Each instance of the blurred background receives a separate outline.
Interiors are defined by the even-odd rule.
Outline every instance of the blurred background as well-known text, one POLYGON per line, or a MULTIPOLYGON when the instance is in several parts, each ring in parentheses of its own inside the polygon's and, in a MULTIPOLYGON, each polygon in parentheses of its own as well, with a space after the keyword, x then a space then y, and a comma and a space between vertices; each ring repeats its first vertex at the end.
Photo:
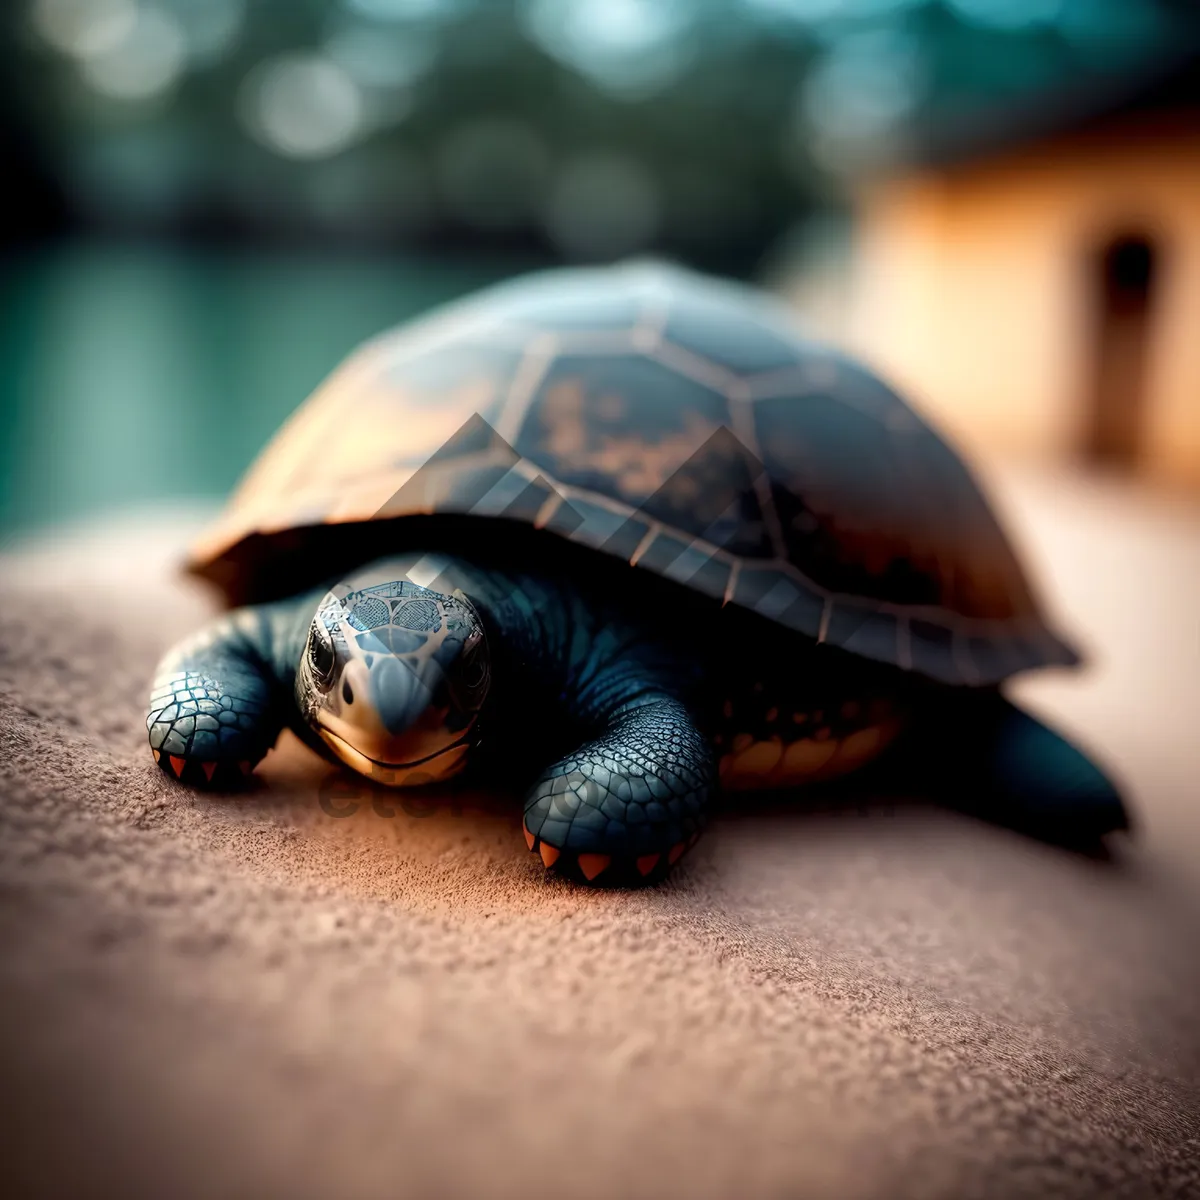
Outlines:
POLYGON ((357 341, 432 305, 522 269, 651 253, 764 283, 784 295, 804 322, 858 350, 903 386, 968 450, 1087 464, 1165 487, 1200 488, 1200 11, 1190 0, 8 0, 0 17, 0 125, 7 201, 0 229, 0 538, 136 504, 214 499, 225 494, 273 430, 357 341))

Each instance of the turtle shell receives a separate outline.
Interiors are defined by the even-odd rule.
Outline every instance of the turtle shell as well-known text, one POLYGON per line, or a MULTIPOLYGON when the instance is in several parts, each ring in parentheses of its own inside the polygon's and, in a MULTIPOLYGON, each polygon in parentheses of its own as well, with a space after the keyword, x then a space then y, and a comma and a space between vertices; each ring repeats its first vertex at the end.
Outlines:
POLYGON ((1025 668, 1078 662, 1074 651, 1047 627, 1015 554, 973 478, 955 453, 896 393, 854 359, 799 334, 785 309, 748 288, 657 264, 542 272, 494 287, 365 344, 288 420, 252 467, 219 522, 194 549, 190 569, 222 585, 231 599, 246 602, 268 594, 274 563, 286 554, 320 560, 332 530, 378 520, 444 514, 520 521, 676 581, 725 603, 743 606, 813 639, 953 684, 990 684, 1025 668))

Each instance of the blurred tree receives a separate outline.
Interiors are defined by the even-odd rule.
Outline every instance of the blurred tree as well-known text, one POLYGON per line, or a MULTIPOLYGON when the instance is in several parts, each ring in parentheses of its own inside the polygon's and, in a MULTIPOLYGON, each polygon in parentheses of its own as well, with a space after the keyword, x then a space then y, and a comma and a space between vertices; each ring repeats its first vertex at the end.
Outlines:
POLYGON ((1 16, 4 145, 27 194, 26 216, 7 236, 37 234, 65 224, 98 230, 361 246, 506 247, 572 258, 602 258, 654 248, 730 271, 747 269, 800 218, 837 200, 840 177, 889 154, 947 115, 999 104, 1069 79, 1152 56, 1197 23, 1195 5, 1177 0, 14 0, 1 16))

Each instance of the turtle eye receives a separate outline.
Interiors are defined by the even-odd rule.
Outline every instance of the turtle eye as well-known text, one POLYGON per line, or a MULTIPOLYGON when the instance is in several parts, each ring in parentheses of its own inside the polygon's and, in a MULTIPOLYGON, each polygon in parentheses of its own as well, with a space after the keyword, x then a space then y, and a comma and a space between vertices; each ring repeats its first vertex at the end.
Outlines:
POLYGON ((332 683, 336 661, 336 657, 330 636, 323 623, 319 619, 314 621, 310 631, 308 647, 308 656, 315 684, 323 691, 328 691, 332 683))

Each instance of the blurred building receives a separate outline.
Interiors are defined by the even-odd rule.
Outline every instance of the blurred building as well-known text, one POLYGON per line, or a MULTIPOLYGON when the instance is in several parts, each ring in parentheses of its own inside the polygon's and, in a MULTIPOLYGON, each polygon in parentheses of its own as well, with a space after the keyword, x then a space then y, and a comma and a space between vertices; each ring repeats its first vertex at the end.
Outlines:
POLYGON ((901 164, 859 183, 849 272, 820 271, 797 293, 803 305, 876 362, 965 448, 1080 459, 1200 488, 1200 54, 1190 53, 1140 75, 1005 111, 998 118, 927 130, 901 164), (830 295, 844 299, 831 317, 830 295))

